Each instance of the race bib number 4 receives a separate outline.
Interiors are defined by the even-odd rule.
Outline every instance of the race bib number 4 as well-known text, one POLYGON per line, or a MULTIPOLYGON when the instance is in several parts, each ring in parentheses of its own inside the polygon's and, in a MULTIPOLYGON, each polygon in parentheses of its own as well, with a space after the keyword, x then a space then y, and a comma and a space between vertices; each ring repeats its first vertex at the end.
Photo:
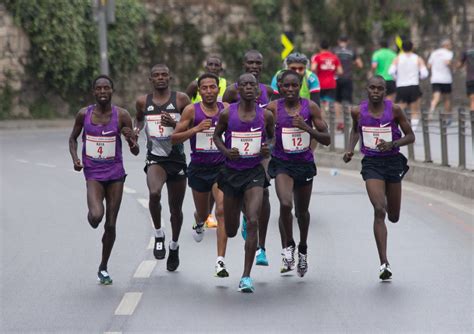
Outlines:
POLYGON ((282 127, 282 140, 283 148, 285 153, 298 153, 306 151, 309 149, 310 141, 310 137, 309 133, 298 128, 288 128, 282 127))
POLYGON ((260 155, 261 147, 262 131, 248 132, 238 132, 232 131, 231 138, 231 148, 237 148, 241 157, 246 158, 255 157, 260 155))
POLYGON ((212 127, 207 130, 205 130, 196 134, 196 151, 203 152, 210 152, 214 153, 218 151, 218 150, 213 141, 214 127, 212 127))
MULTIPOLYGON (((173 131, 173 127, 166 127, 161 125, 161 116, 163 115, 147 115, 146 118, 148 132, 150 136, 151 137, 156 138, 160 140, 165 140, 169 139, 173 131)), ((176 120, 176 118, 175 114, 170 113, 169 115, 175 120, 176 120)))
POLYGON ((391 127, 370 127, 362 126, 362 129, 364 146, 370 149, 375 150, 377 149, 377 146, 380 142, 382 140, 386 142, 392 142, 392 131, 391 127))
POLYGON ((116 136, 106 137, 101 137, 103 136, 98 137, 94 136, 86 135, 86 156, 92 159, 97 160, 110 160, 115 158, 116 144, 116 136))

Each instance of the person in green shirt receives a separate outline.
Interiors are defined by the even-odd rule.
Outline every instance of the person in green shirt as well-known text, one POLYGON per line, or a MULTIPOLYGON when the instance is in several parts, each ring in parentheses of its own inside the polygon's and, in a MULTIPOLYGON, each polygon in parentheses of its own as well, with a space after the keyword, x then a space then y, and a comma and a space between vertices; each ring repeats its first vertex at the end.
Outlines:
POLYGON ((385 79, 386 83, 386 97, 391 100, 394 101, 396 89, 396 85, 393 77, 387 73, 393 61, 396 57, 396 53, 392 49, 388 48, 388 44, 384 39, 380 43, 381 48, 375 51, 372 56, 371 63, 371 69, 369 75, 371 77, 375 75, 380 75, 385 79))
MULTIPOLYGON (((220 57, 215 55, 211 55, 206 59, 205 72, 210 73, 217 75, 219 78, 219 87, 218 102, 222 102, 222 98, 227 86, 227 83, 225 78, 219 76, 223 69, 222 66, 222 62, 220 57)), ((185 91, 187 95, 191 98, 191 102, 194 103, 200 102, 202 99, 198 91, 197 80, 198 79, 194 79, 188 86, 185 91)))

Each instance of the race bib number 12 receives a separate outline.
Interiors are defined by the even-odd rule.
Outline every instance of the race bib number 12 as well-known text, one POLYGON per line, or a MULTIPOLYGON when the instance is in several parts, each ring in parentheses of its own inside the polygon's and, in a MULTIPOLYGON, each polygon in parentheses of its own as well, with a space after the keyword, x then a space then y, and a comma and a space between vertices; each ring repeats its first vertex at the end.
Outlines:
POLYGON ((298 153, 306 151, 309 149, 310 141, 310 137, 309 133, 298 128, 288 128, 282 127, 282 142, 285 153, 298 153))

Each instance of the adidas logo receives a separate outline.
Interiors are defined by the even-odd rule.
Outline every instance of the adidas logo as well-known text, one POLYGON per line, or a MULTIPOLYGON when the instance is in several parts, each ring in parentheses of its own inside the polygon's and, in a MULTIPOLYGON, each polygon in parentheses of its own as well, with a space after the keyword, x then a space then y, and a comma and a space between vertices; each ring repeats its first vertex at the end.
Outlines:
POLYGON ((175 110, 175 108, 173 104, 171 102, 166 108, 166 110, 175 110))
POLYGON ((148 105, 147 111, 153 111, 154 110, 154 106, 150 105, 149 107, 148 105))

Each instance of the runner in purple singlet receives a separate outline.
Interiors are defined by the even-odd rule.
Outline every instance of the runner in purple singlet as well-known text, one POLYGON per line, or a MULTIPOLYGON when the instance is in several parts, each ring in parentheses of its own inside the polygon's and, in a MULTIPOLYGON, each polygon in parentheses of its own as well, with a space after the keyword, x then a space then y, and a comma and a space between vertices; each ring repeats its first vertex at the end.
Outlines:
POLYGON ((268 142, 274 138, 274 122, 271 112, 259 107, 256 102, 258 83, 256 78, 250 72, 240 76, 238 83, 239 92, 241 99, 239 103, 232 104, 221 113, 218 123, 215 129, 213 138, 216 145, 226 158, 225 165, 218 178, 218 185, 224 194, 224 218, 225 226, 228 237, 233 237, 238 233, 240 212, 243 208, 248 221, 247 236, 245 244, 245 253, 244 270, 238 289, 243 292, 253 292, 254 289, 250 274, 257 246, 259 218, 263 199, 263 190, 269 184, 263 167, 261 163, 262 158, 269 156, 268 142), (221 137, 225 133, 225 143, 221 137))
POLYGON ((361 173, 366 185, 368 195, 374 209, 374 234, 376 242, 381 266, 379 270, 379 279, 384 280, 391 278, 392 273, 386 252, 387 246, 387 229, 385 223, 386 214, 391 222, 395 223, 399 220, 401 200, 401 180, 408 170, 407 160, 399 151, 399 147, 413 143, 415 139, 412 129, 404 113, 398 105, 394 105, 390 100, 385 99, 386 91, 385 80, 380 76, 374 76, 369 81, 367 87, 368 101, 362 101, 359 107, 352 109, 353 126, 351 130, 349 151, 344 154, 343 159, 346 163, 350 161, 354 153, 355 147, 360 137, 362 146, 361 151, 363 155, 361 173), (399 126, 404 134, 402 138, 399 126))
POLYGON ((224 164, 225 158, 215 145, 212 138, 217 121, 221 112, 228 104, 217 101, 219 90, 219 79, 215 74, 207 73, 200 76, 197 81, 199 95, 201 96, 202 100, 186 107, 171 137, 172 144, 182 143, 190 138, 191 152, 191 161, 188 167, 188 184, 192 189, 195 206, 195 221, 193 229, 193 237, 198 243, 202 240, 204 233, 196 233, 196 226, 203 227, 210 211, 210 197, 214 198, 216 204, 217 232, 217 258, 215 268, 217 277, 229 277, 225 264, 225 257, 227 238, 224 222, 223 203, 223 193, 217 186, 217 177, 224 164))
POLYGON ((105 221, 103 239, 102 258, 98 271, 98 279, 101 284, 112 284, 112 279, 109 275, 107 265, 114 243, 116 235, 116 222, 121 202, 124 183, 126 176, 123 165, 121 135, 123 134, 133 155, 138 155, 139 149, 132 127, 132 121, 128 111, 111 104, 111 100, 113 92, 113 82, 108 76, 102 75, 93 80, 93 93, 96 100, 96 104, 83 108, 78 113, 69 140, 69 148, 73 164, 74 170, 79 171, 84 170, 87 188, 88 218, 89 223, 94 229, 98 227, 105 213, 105 221), (83 142, 82 157, 82 163, 77 154, 77 139, 81 133, 83 142), (104 199, 106 204, 104 209, 104 199))
POLYGON ((269 175, 275 179, 276 191, 280 204, 280 211, 279 224, 283 247, 281 273, 285 273, 294 269, 295 263, 294 253, 296 245, 293 238, 293 218, 292 209, 294 200, 295 206, 295 213, 300 231, 300 241, 298 247, 298 258, 297 273, 301 278, 307 273, 307 239, 310 221, 309 207, 312 191, 313 179, 316 174, 313 151, 311 150, 310 143, 312 138, 324 145, 330 145, 330 138, 326 124, 321 115, 321 111, 315 102, 298 97, 301 86, 301 76, 296 72, 288 69, 282 73, 279 85, 279 92, 283 98, 271 102, 267 108, 273 112, 276 126, 275 133, 275 144, 268 170, 269 175))

